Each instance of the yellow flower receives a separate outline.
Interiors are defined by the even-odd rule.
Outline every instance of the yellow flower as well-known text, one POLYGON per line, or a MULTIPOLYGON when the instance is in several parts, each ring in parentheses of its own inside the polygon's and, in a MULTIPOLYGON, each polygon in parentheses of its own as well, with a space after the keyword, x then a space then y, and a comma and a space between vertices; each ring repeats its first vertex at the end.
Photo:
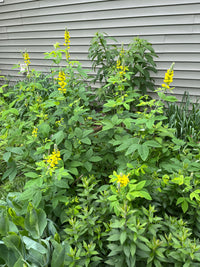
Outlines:
POLYGON ((169 84, 173 82, 173 77, 174 73, 173 70, 169 71, 171 70, 167 70, 167 72, 165 74, 164 82, 169 85, 169 84))
POLYGON ((70 37, 69 32, 66 27, 64 37, 65 41, 64 45, 66 46, 66 51, 65 52, 66 56, 66 60, 68 60, 70 56, 69 53, 70 44, 69 46, 70 41, 70 37))
POLYGON ((32 130, 32 135, 33 137, 37 137, 38 128, 34 127, 33 132, 32 130))
POLYGON ((163 83, 162 86, 164 88, 169 89, 170 88, 169 85, 167 85, 163 83))
POLYGON ((172 64, 172 66, 167 71, 165 74, 164 83, 163 82, 162 87, 166 89, 170 89, 170 85, 173 81, 174 72, 173 69, 174 64, 172 64))
POLYGON ((60 118, 62 119, 56 121, 55 124, 56 122, 56 126, 62 125, 64 118, 60 118))
POLYGON ((47 156, 44 161, 49 164, 50 167, 53 168, 57 165, 58 165, 58 161, 61 160, 60 155, 60 151, 58 149, 54 149, 51 155, 47 156))
POLYGON ((30 58, 28 52, 24 52, 26 53, 23 53, 24 62, 27 66, 28 68, 28 66, 31 62, 30 63, 30 58))
POLYGON ((116 66, 117 70, 119 70, 120 77, 121 76, 123 76, 126 72, 127 71, 130 69, 126 66, 122 65, 121 64, 121 60, 119 59, 118 58, 116 66))
POLYGON ((120 187, 126 187, 129 182, 129 177, 128 179, 129 175, 130 174, 126 175, 121 173, 120 174, 115 176, 117 176, 117 183, 118 183, 120 187))
POLYGON ((64 72, 65 71, 60 71, 58 75, 58 78, 57 78, 59 82, 57 83, 61 86, 58 88, 58 92, 59 91, 63 93, 66 93, 66 88, 64 87, 68 84, 64 81, 66 80, 66 76, 64 72))

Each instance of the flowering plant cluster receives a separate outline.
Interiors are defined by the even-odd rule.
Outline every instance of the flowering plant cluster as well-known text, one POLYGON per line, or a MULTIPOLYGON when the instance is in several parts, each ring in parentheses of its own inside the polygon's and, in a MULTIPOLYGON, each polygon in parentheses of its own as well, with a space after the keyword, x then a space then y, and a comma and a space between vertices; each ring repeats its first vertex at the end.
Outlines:
MULTIPOLYGON (((57 267, 90 266, 143 267, 200 266, 200 256, 199 226, 200 218, 200 179, 200 144, 189 137, 185 140, 175 137, 175 129, 169 127, 165 113, 166 102, 175 102, 176 98, 170 94, 173 77, 173 64, 166 73, 163 85, 153 92, 158 95, 154 100, 145 90, 154 85, 150 70, 155 72, 154 53, 151 44, 144 40, 137 38, 127 46, 120 47, 107 41, 109 37, 99 33, 93 38, 89 52, 94 68, 98 68, 97 74, 94 80, 101 82, 97 91, 91 82, 91 78, 79 62, 69 59, 70 36, 67 28, 64 37, 64 50, 58 42, 54 46, 55 50, 46 54, 46 58, 52 58, 56 65, 48 75, 32 70, 23 80, 16 83, 13 87, 9 84, 0 88, 0 259, 0 265, 9 267, 18 266, 57 267)), ((30 62, 30 58, 27 52, 22 56, 28 69, 30 62)))

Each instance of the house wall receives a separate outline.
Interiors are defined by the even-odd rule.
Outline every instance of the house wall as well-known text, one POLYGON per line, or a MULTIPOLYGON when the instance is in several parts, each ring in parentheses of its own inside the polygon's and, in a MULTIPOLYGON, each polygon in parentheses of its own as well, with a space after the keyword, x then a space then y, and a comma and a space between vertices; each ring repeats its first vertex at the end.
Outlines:
POLYGON ((155 50, 159 57, 156 60, 158 72, 155 76, 156 81, 156 85, 161 85, 165 70, 175 61, 175 76, 173 84, 176 88, 175 94, 180 98, 185 90, 189 91, 192 96, 200 96, 200 0, 170 0, 166 1, 156 0, 46 0, 4 0, 0 5, 0 65, 1 75, 11 75, 11 79, 15 79, 21 77, 17 70, 12 69, 13 65, 18 63, 22 60, 20 51, 27 49, 30 55, 32 68, 42 71, 48 71, 48 64, 51 64, 47 60, 43 60, 45 52, 51 51, 54 43, 58 42, 62 43, 65 26, 70 31, 71 39, 71 43, 70 52, 72 60, 78 60, 87 68, 92 66, 87 57, 87 53, 91 39, 97 31, 105 32, 114 37, 121 43, 127 44, 136 36, 146 39, 153 44, 155 50))

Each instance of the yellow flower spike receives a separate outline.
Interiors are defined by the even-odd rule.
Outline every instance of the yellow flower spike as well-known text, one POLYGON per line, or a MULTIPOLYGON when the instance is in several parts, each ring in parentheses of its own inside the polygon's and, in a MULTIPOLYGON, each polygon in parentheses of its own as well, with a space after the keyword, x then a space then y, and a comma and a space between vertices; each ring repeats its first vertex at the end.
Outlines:
POLYGON ((28 67, 31 62, 30 63, 30 58, 28 52, 25 51, 23 54, 24 62, 27 66, 27 69, 28 67))
POLYGON ((66 76, 64 72, 65 71, 59 71, 58 78, 56 79, 60 82, 57 83, 61 86, 58 88, 58 92, 59 91, 62 93, 66 93, 66 88, 65 87, 67 84, 65 80, 66 80, 66 76))
POLYGON ((173 81, 174 72, 173 70, 174 64, 173 62, 170 68, 169 68, 165 74, 164 83, 163 82, 162 87, 166 89, 170 89, 170 85, 173 81))
POLYGON ((70 44, 69 46, 70 42, 70 37, 69 32, 66 27, 64 37, 65 41, 64 46, 66 46, 66 51, 65 52, 66 56, 66 60, 68 61, 70 56, 69 54, 70 44))

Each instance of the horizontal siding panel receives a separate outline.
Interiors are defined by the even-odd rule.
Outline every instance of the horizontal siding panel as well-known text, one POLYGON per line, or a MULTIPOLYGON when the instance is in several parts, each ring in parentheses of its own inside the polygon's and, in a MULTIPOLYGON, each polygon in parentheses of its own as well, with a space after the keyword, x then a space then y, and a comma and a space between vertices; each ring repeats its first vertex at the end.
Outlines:
MULTIPOLYGON (((101 19, 117 18, 127 17, 132 18, 130 17, 161 16, 166 15, 199 14, 200 6, 200 4, 180 5, 174 7, 169 5, 165 6, 161 6, 138 8, 128 8, 122 6, 120 9, 116 9, 114 4, 112 10, 107 10, 105 5, 102 4, 102 8, 98 11, 95 4, 92 10, 85 10, 79 12, 79 9, 74 5, 69 8, 68 6, 62 7, 59 10, 59 7, 47 8, 43 8, 31 9, 14 12, 2 13, 0 19, 5 23, 9 23, 8 20, 13 20, 9 22, 13 24, 21 17, 23 18, 23 23, 27 24, 33 22, 34 17, 38 24, 41 20, 44 22, 57 22, 62 21, 67 19, 73 21, 85 20, 101 19)), ((92 5, 88 5, 89 8, 92 5)))
MULTIPOLYGON (((27 45, 33 45, 33 41, 35 46, 42 45, 49 46, 47 45, 51 46, 56 42, 64 43, 63 42, 63 38, 56 38, 55 40, 48 38, 45 39, 37 38, 37 36, 33 36, 31 40, 31 38, 14 40, 10 39, 6 40, 7 39, 1 40, 0 41, 0 47, 3 46, 15 46, 17 45, 27 47, 27 45)), ((187 34, 189 35, 180 35, 180 40, 177 35, 171 36, 170 35, 167 42, 164 41, 168 38, 164 35, 154 36, 149 36, 141 35, 138 37, 146 39, 153 44, 160 43, 184 43, 180 41, 185 38, 185 43, 191 43, 193 39, 193 44, 195 43, 199 44, 200 35, 191 35, 187 34)), ((91 37, 87 37, 77 38, 79 37, 71 38, 71 45, 77 45, 81 43, 83 45, 87 45, 91 42, 91 37)), ((132 40, 134 36, 117 36, 117 39, 119 43, 120 43, 124 42, 126 44, 132 41, 132 40)))
POLYGON ((10 0, 8 5, 6 5, 2 6, 1 11, 2 13, 7 12, 11 12, 19 10, 19 11, 24 10, 30 9, 30 2, 34 2, 35 3, 31 4, 31 9, 32 9, 39 6, 41 8, 60 7, 60 6, 65 8, 65 7, 70 5, 85 4, 82 9, 88 11, 88 2, 90 10, 93 6, 93 2, 95 4, 95 8, 98 9, 100 5, 100 7, 102 7, 101 3, 106 1, 106 9, 113 9, 111 10, 118 8, 122 9, 124 8, 139 7, 160 6, 186 4, 186 5, 191 4, 199 3, 199 0, 195 0, 191 1, 185 0, 180 1, 168 0, 166 5, 166 2, 161 2, 160 0, 156 0, 152 1, 149 5, 149 1, 142 1, 138 0, 132 1, 133 0, 126 1, 126 6, 124 6, 124 2, 123 0, 119 1, 115 0, 115 5, 113 8, 113 2, 111 1, 99 0, 94 1, 96 0, 91 1, 85 0, 80 1, 74 0, 68 0, 67 3, 64 3, 63 0, 57 0, 43 1, 37 2, 33 0, 28 0, 22 1, 18 0, 10 0), (99 6, 99 2, 101 2, 100 4, 99 6))
MULTIPOLYGON (((117 18, 114 24, 113 23, 113 19, 109 20, 101 20, 101 25, 99 25, 99 21, 96 22, 98 23, 97 28, 107 28, 128 27, 128 28, 132 26, 138 27, 145 26, 150 26, 173 25, 193 25, 198 24, 199 26, 200 20, 200 15, 179 15, 177 20, 177 16, 171 15, 169 16, 146 17, 138 18, 132 18, 130 21, 130 18, 117 18)), ((60 31, 58 30, 63 29, 67 26, 67 20, 64 21, 66 22, 59 22, 55 23, 49 22, 50 23, 37 24, 37 22, 31 24, 15 25, 7 26, 6 28, 7 32, 13 32, 17 33, 22 32, 28 32, 47 31, 47 29, 51 29, 51 31, 60 31)), ((76 22, 69 21, 70 23, 70 30, 75 30, 77 29, 77 25, 84 29, 86 27, 83 23, 75 21, 76 22)), ((90 29, 92 26, 94 25, 90 25, 90 29)), ((88 29, 89 32, 91 30, 89 29, 88 29)))
MULTIPOLYGON (((41 0, 4 0, 4 1, 6 5, 4 11, 6 10, 6 12, 10 12, 14 9, 11 8, 16 4, 20 5, 21 4, 25 4, 27 2, 31 2, 40 1, 41 3, 41 0)), ((68 4, 79 4, 91 2, 91 3, 96 2, 103 2, 106 0, 67 0, 68 4)), ((63 4, 63 0, 53 0, 49 1, 44 1, 46 2, 51 2, 53 6, 53 2, 55 5, 57 2, 61 4, 63 4)), ((19 7, 23 9, 23 6, 19 7)), ((187 0, 183 0, 185 1, 187 0)), ((196 0, 192 0, 194 1, 196 0)), ((47 4, 48 7, 48 3, 47 4)))
MULTIPOLYGON (((37 2, 33 2, 28 6, 27 4, 27 9, 23 10, 22 8, 17 12, 9 11, 11 12, 3 12, 2 10, 1 20, 6 19, 13 19, 17 18, 19 13, 20 13, 23 18, 30 17, 34 17, 41 16, 45 17, 47 16, 49 17, 56 14, 61 14, 59 15, 65 14, 65 16, 74 15, 82 17, 80 13, 86 14, 85 13, 91 14, 89 13, 94 13, 98 16, 98 10, 103 12, 103 17, 111 17, 111 18, 117 14, 121 17, 121 13, 125 12, 127 17, 138 17, 145 16, 149 15, 154 16, 170 14, 170 15, 174 14, 178 15, 179 14, 199 14, 200 3, 196 3, 190 4, 185 5, 181 3, 178 5, 171 5, 168 3, 163 6, 133 7, 135 8, 121 4, 118 7, 115 3, 109 10, 109 6, 102 3, 99 5, 95 3, 95 4, 90 3, 86 5, 82 5, 81 8, 78 8, 78 5, 71 5, 69 6, 65 4, 61 6, 56 6, 45 8, 40 7, 39 1, 37 2)), ((76 20, 76 16, 74 19, 76 20)))
MULTIPOLYGON (((161 54, 166 53, 199 53, 200 51, 200 45, 198 44, 154 44, 153 46, 156 52, 157 53, 161 54)), ((12 58, 12 54, 16 56, 20 56, 19 55, 20 48, 13 45, 9 46, 0 46, 0 57, 5 58, 9 57, 10 55, 12 58), (9 54, 5 54, 6 51, 9 54)), ((29 45, 27 48, 29 52, 36 53, 41 55, 42 53, 49 52, 53 50, 53 46, 46 45, 42 46, 37 46, 29 45)), ((70 52, 73 53, 77 54, 82 53, 87 53, 90 46, 88 45, 74 45, 70 47, 70 52)), ((23 50, 23 46, 22 49, 20 50, 23 50)))
MULTIPOLYGON (((144 36, 146 34, 151 35, 159 35, 164 34, 165 36, 173 34, 175 35, 182 34, 189 34, 192 32, 195 34, 200 34, 200 24, 196 25, 187 25, 165 26, 142 26, 125 28, 123 31, 123 35, 125 36, 129 36, 133 37, 133 35, 138 36, 140 37, 141 31, 144 36)), ((63 38, 64 30, 64 29, 61 31, 38 31, 36 36, 35 32, 31 33, 33 34, 27 35, 27 32, 18 32, 2 33, 1 38, 1 40, 5 40, 9 39, 10 40, 15 39, 13 40, 26 39, 43 38, 43 39, 47 38, 48 39, 50 35, 53 40, 63 38)), ((99 23, 98 21, 94 21, 92 26, 94 30, 87 30, 82 33, 82 34, 87 36, 88 34, 89 39, 93 37, 99 23)), ((113 28, 113 29, 109 31, 112 32, 112 36, 117 36, 117 34, 119 34, 120 29, 118 28, 113 28)), ((74 38, 79 38, 82 36, 73 37, 73 29, 72 29, 69 24, 69 29, 71 33, 71 37, 74 38)), ((77 26, 79 33, 82 28, 80 23, 80 27, 77 26)), ((85 24, 87 25, 84 25, 84 29, 89 27, 89 24, 85 24)), ((102 27, 101 30, 103 31, 108 30, 108 29, 102 27)))
POLYGON ((30 2, 34 2, 36 0, 4 0, 4 6, 3 4, 2 9, 10 5, 23 3, 26 4, 24 3, 29 2, 30 5, 30 2))

